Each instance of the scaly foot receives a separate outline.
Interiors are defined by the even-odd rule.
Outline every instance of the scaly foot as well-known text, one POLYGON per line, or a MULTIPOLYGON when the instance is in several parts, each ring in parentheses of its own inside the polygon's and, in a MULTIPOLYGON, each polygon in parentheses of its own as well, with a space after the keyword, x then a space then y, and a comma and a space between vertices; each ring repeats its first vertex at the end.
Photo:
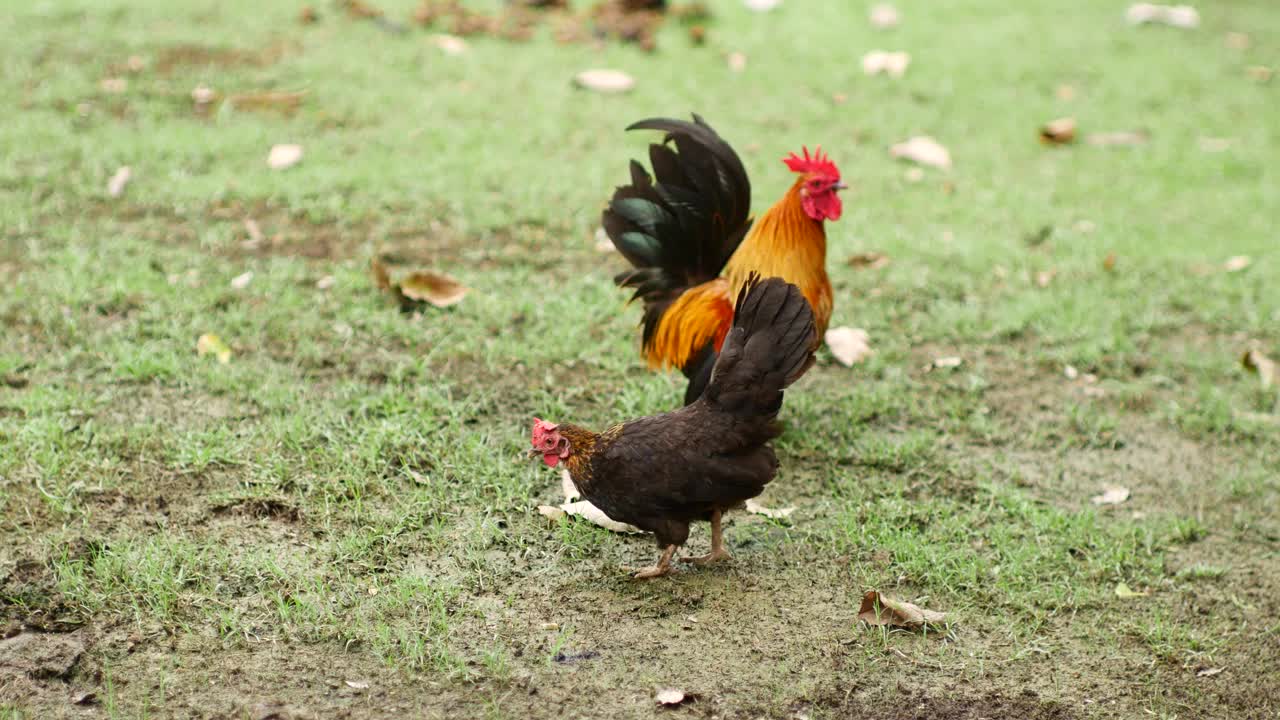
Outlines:
POLYGON ((638 580, 655 578, 667 575, 672 571, 671 561, 675 553, 676 549, 676 545, 670 545, 665 548, 657 564, 653 566, 636 570, 632 576, 632 579, 638 580))
POLYGON ((686 562, 701 566, 709 565, 732 559, 732 555, 727 551, 722 548, 717 548, 705 555, 701 556, 680 558, 680 562, 686 562))

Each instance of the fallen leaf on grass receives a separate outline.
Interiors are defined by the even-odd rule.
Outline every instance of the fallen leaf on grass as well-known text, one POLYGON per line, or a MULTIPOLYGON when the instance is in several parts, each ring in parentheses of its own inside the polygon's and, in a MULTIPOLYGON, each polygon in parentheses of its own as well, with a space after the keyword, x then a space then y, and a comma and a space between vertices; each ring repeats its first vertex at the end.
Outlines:
POLYGON ((826 331, 824 339, 836 360, 848 368, 873 354, 873 350, 869 347, 869 334, 864 329, 847 327, 837 327, 826 331))
POLYGON ((876 75, 882 73, 894 78, 898 78, 903 76, 910 63, 910 54, 905 52, 890 52, 879 50, 874 50, 863 56, 862 61, 863 72, 867 75, 876 75))
POLYGON ((1224 671, 1224 668, 1220 667, 1214 668, 1207 668, 1200 670, 1196 673, 1196 677, 1210 677, 1218 674, 1224 671))
POLYGON ((1132 589, 1125 583, 1118 583, 1115 588, 1114 592, 1117 597, 1123 599, 1130 599, 1149 596, 1150 591, 1136 591, 1132 589))
POLYGON ((398 285, 400 293, 412 300, 427 302, 438 308, 449 307, 462 301, 470 289, 446 274, 430 271, 416 271, 403 278, 398 285))
POLYGON ((886 3, 881 3, 872 7, 869 12, 869 19, 871 24, 876 28, 885 29, 896 27, 901 22, 900 13, 893 5, 886 3))
POLYGON ((1076 136, 1077 124, 1073 117, 1064 117, 1046 123, 1040 130, 1040 139, 1047 144, 1068 144, 1074 142, 1076 136))
POLYGON ((96 692, 91 691, 86 691, 82 692, 79 692, 72 696, 71 702, 76 705, 91 705, 96 704, 97 700, 96 692))
POLYGON ((747 63, 747 56, 741 52, 735 51, 729 53, 726 59, 729 70, 735 73, 740 73, 745 70, 747 63))
POLYGON ((279 170, 285 169, 297 164, 303 158, 303 149, 301 145, 295 144, 278 144, 273 146, 270 150, 267 161, 268 166, 272 169, 279 170))
POLYGON ((862 269, 880 269, 889 265, 891 261, 889 257, 881 252, 870 252, 858 253, 849 257, 846 262, 851 267, 862 269))
POLYGON ((797 509, 793 506, 784 508, 769 508, 759 504, 753 499, 748 499, 745 504, 745 508, 749 513, 761 515, 773 519, 784 519, 791 515, 797 509))
POLYGON ((227 345, 217 334, 207 333, 200 336, 197 341, 196 348, 198 356, 214 355, 219 363, 224 364, 229 363, 232 353, 231 349, 227 345))
POLYGON ((243 243, 244 247, 251 249, 259 247, 264 241, 265 237, 257 221, 251 218, 244 218, 243 225, 249 239, 243 243))
POLYGON ((629 524, 616 521, 610 518, 601 510, 588 501, 582 500, 577 502, 565 503, 559 506, 560 510, 569 515, 577 517, 615 532, 635 534, 644 532, 636 527, 629 524))
POLYGON ((320 20, 317 12, 312 6, 303 6, 299 13, 298 19, 301 24, 313 24, 320 20))
POLYGON ((573 83, 579 87, 596 92, 608 94, 624 93, 633 89, 636 83, 635 79, 627 73, 618 70, 606 69, 593 69, 578 73, 574 78, 573 83))
POLYGON ((654 698, 656 704, 660 706, 669 707, 677 706, 689 700, 694 699, 692 695, 688 694, 682 690, 674 688, 663 688, 656 691, 654 698))
POLYGON ((1234 50, 1247 50, 1251 45, 1251 39, 1249 35, 1241 32, 1232 31, 1225 34, 1224 39, 1225 46, 1234 50))
POLYGON ((1250 256, 1234 256, 1227 259, 1223 265, 1223 269, 1229 273, 1233 273, 1241 271, 1250 266, 1252 261, 1250 256))
POLYGON ((306 91, 286 92, 279 92, 268 91, 264 92, 255 92, 230 95, 227 100, 233 107, 239 110, 254 110, 259 111, 274 110, 287 114, 295 112, 300 106, 306 95, 306 91))
POLYGON ((1102 494, 1091 497, 1091 502, 1096 505, 1117 505, 1126 501, 1130 496, 1130 489, 1119 486, 1105 486, 1102 494))
POLYGON ((1104 259, 1102 265, 1105 272, 1115 272, 1117 261, 1117 257, 1115 253, 1109 253, 1104 259))
POLYGON ((963 364, 963 358, 956 356, 946 356, 937 358, 926 367, 926 372, 938 369, 951 369, 956 368, 963 364))
POLYGON ((191 91, 191 97, 197 112, 204 112, 208 110, 209 105, 217 99, 217 93, 210 88, 204 85, 198 85, 191 91))
POLYGON ((1252 79, 1258 82, 1268 82, 1274 74, 1274 70, 1268 66, 1256 65, 1246 67, 1246 74, 1252 79))
POLYGON ((1146 131, 1112 131, 1106 132, 1092 133, 1086 137, 1086 142, 1091 145, 1101 147, 1114 147, 1143 145, 1150 139, 1146 131))
POLYGON ((890 155, 895 158, 905 159, 919 164, 942 168, 950 168, 952 164, 950 153, 946 148, 933 138, 928 136, 916 136, 890 147, 890 155))
POLYGON ((567 513, 559 507, 547 505, 539 505, 537 509, 540 514, 554 522, 566 517, 567 513))
POLYGON ((1280 371, 1277 367, 1277 363, 1255 348, 1244 353, 1241 359, 1242 366, 1247 370, 1252 372, 1258 376, 1263 390, 1269 389, 1280 380, 1280 371))
POLYGON ((466 52, 468 48, 466 41, 462 38, 454 35, 444 34, 440 34, 433 37, 433 42, 437 48, 447 55, 460 55, 466 52))
POLYGON ((925 609, 911 603, 890 598, 875 590, 871 590, 864 595, 858 615, 859 619, 872 626, 889 626, 910 629, 918 629, 927 625, 934 625, 944 623, 946 619, 945 613, 925 609))
POLYGON ((131 179, 132 172, 130 166, 122 166, 115 172, 109 180, 107 186, 108 195, 113 198, 120 197, 124 192, 127 185, 131 179))
POLYGON ((251 282, 254 276, 253 271, 249 271, 237 276, 230 281, 230 285, 232 288, 237 290, 246 288, 251 282))
POLYGON ((371 259, 371 273, 374 279, 375 286, 382 291, 390 291, 392 287, 389 271, 385 264, 376 256, 371 259))
POLYGON ((360 690, 368 689, 370 687, 370 683, 366 681, 356 681, 348 680, 344 682, 349 688, 360 690))
POLYGON ((1132 25, 1159 23, 1175 27, 1187 29, 1198 27, 1200 23, 1200 17, 1195 8, 1187 5, 1170 6, 1148 3, 1136 3, 1128 8, 1126 12, 1126 21, 1132 25))
POLYGON ((336 281, 335 277, 331 275, 327 275, 318 279, 315 286, 320 290, 329 290, 335 285, 336 281))

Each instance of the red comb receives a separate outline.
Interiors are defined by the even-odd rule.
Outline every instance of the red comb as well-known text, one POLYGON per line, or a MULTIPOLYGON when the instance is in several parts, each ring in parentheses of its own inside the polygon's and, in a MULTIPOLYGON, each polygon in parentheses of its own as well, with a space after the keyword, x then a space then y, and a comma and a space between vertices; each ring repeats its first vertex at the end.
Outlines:
POLYGON ((552 431, 558 428, 558 424, 543 420, 535 417, 534 429, 546 432, 552 431))
POLYGON ((815 173, 839 178, 839 170, 820 147, 816 148, 812 157, 806 145, 803 149, 803 157, 790 153, 783 161, 791 171, 798 173, 815 173))

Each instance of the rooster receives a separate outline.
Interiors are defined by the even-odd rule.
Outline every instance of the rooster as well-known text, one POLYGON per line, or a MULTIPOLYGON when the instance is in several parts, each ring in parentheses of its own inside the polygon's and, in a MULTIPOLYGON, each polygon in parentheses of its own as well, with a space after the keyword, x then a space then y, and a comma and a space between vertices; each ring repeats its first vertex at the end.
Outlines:
POLYGON ((835 164, 820 150, 789 155, 783 161, 798 177, 784 196, 753 223, 749 215, 751 185, 739 156, 703 119, 694 113, 692 122, 657 117, 636 122, 627 128, 665 131, 664 142, 648 147, 656 182, 636 160, 631 163, 631 184, 617 188, 602 216, 603 227, 619 252, 635 267, 615 277, 617 285, 636 289, 632 299, 643 300, 643 353, 651 367, 678 367, 689 380, 684 404, 695 402, 706 386, 733 319, 733 300, 752 272, 797 284, 812 308, 819 339, 825 333, 832 311, 832 290, 826 271, 826 239, 824 222, 840 218, 843 207, 838 192, 846 187, 835 164))
POLYGON ((599 434, 567 422, 558 424, 535 418, 530 455, 540 455, 550 468, 563 462, 579 492, 609 517, 654 533, 663 553, 656 565, 635 572, 637 580, 667 575, 677 548, 687 541, 691 521, 708 519, 712 525, 711 553, 683 560, 704 565, 731 557, 724 548, 721 521, 724 512, 759 494, 776 473, 778 461, 768 442, 781 432, 776 417, 783 402, 783 391, 812 365, 816 331, 810 305, 797 287, 777 278, 761 281, 753 274, 745 282, 732 309, 734 316, 704 393, 695 402, 672 412, 613 425, 599 434))

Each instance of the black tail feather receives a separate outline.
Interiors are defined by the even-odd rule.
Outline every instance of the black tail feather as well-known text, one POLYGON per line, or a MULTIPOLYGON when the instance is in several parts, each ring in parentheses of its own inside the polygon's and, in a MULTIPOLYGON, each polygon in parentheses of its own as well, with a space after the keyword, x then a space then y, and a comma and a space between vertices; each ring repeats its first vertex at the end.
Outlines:
POLYGON ((784 390, 812 367, 816 345, 816 330, 810 305, 799 289, 779 278, 771 278, 761 281, 754 274, 737 298, 734 320, 702 398, 724 411, 771 421, 781 407, 784 390))
POLYGON ((618 250, 635 269, 616 275, 615 283, 635 290, 633 297, 645 303, 643 339, 647 347, 666 308, 687 288, 717 278, 750 227, 750 183, 739 156, 699 115, 693 114, 693 122, 664 118, 652 118, 636 122, 627 128, 665 131, 662 144, 650 144, 649 157, 656 181, 637 161, 630 164, 631 185, 618 187, 602 216, 602 226, 618 250))

